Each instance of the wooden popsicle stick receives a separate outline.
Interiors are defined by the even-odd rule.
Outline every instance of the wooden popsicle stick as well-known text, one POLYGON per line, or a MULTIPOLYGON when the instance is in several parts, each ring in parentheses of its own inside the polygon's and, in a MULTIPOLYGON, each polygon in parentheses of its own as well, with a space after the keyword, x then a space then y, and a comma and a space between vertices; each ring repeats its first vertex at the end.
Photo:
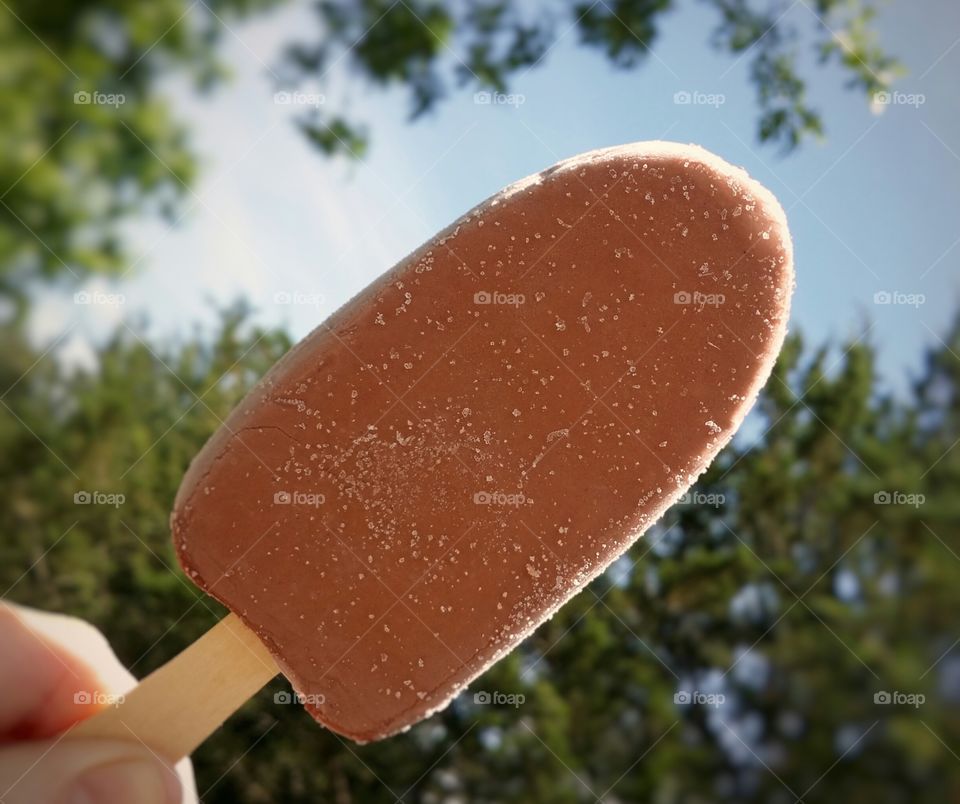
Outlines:
POLYGON ((124 739, 138 739, 162 757, 175 762, 188 755, 246 701, 280 672, 276 663, 258 637, 244 625, 236 615, 230 613, 193 644, 149 675, 117 705, 106 708, 71 729, 68 737, 124 739))

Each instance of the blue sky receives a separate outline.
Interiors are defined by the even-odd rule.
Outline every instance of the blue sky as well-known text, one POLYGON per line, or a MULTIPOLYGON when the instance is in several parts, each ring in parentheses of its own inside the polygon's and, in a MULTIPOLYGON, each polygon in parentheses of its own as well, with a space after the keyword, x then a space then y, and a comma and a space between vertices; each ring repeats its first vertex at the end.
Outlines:
MULTIPOLYGON (((177 227, 158 221, 132 222, 127 231, 135 259, 122 283, 90 282, 87 289, 122 292, 126 303, 117 307, 74 306, 71 293, 44 291, 32 324, 38 340, 56 337, 73 324, 61 354, 80 363, 89 359, 89 344, 115 323, 148 317, 152 334, 172 337, 211 321, 213 308, 246 294, 262 322, 286 325, 295 337, 303 336, 327 314, 458 215, 508 183, 576 153, 622 142, 662 138, 698 143, 745 168, 777 194, 787 211, 795 243, 798 281, 792 321, 814 343, 855 338, 872 325, 867 337, 877 346, 888 387, 900 391, 918 370, 924 348, 944 332, 958 303, 960 247, 960 3, 932 0, 922 3, 893 2, 882 7, 878 22, 882 41, 910 70, 895 89, 924 96, 922 105, 893 104, 877 115, 862 95, 846 90, 840 69, 805 63, 810 95, 827 121, 827 139, 785 157, 755 141, 757 112, 747 74, 748 63, 714 51, 707 44, 715 14, 705 3, 684 2, 664 19, 655 52, 638 71, 615 71, 600 54, 578 47, 574 30, 562 37, 538 68, 521 77, 510 90, 525 97, 520 105, 476 105, 471 91, 455 93, 426 119, 408 125, 405 94, 369 92, 337 68, 324 91, 327 103, 371 124, 372 148, 363 163, 323 159, 293 128, 291 107, 274 103, 271 70, 291 33, 316 30, 307 6, 299 4, 253 22, 232 26, 223 39, 223 56, 234 72, 234 80, 210 97, 197 97, 184 80, 173 75, 163 85, 192 132, 204 169, 177 227), (723 105, 677 105, 673 98, 679 90, 724 95, 723 105), (878 291, 925 297, 922 304, 875 304, 878 291), (299 294, 306 304, 276 304, 277 293, 299 294)), ((789 7, 788 17, 810 31, 819 23, 800 0, 789 7)))

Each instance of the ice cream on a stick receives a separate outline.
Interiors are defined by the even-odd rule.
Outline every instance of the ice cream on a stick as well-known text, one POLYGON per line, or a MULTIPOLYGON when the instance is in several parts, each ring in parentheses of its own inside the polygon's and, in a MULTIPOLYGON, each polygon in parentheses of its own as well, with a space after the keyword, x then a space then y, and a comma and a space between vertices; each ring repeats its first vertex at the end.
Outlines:
POLYGON ((189 466, 171 520, 176 551, 189 578, 231 610, 267 649, 256 661, 274 659, 320 723, 359 742, 395 734, 444 706, 471 680, 514 647, 620 555, 686 491, 735 432, 765 381, 784 338, 793 279, 791 244, 784 213, 772 195, 743 172, 697 146, 644 142, 582 154, 513 184, 464 215, 337 311, 284 357, 237 408, 189 466))

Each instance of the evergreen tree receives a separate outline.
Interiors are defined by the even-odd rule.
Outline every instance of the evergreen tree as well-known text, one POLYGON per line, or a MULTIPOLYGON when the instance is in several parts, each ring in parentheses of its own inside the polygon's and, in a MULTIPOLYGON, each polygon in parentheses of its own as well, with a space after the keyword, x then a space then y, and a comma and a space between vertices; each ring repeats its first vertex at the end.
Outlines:
MULTIPOLYGON (((913 389, 902 399, 879 394, 872 349, 864 338, 839 349, 809 350, 797 336, 790 340, 746 430, 758 434, 728 446, 694 491, 614 566, 444 711, 399 737, 359 748, 318 727, 298 706, 274 703, 281 679, 259 694, 195 755, 204 801, 441 802, 617 802, 943 802, 960 796, 960 766, 951 748, 960 740, 960 661, 954 615, 960 601, 960 566, 957 438, 960 318, 939 348, 930 352, 913 389), (525 696, 518 707, 478 705, 471 694, 478 689, 525 696)), ((290 345, 284 335, 255 328, 246 308, 224 310, 219 331, 157 349, 124 327, 101 349, 95 370, 70 374, 34 352, 11 330, 0 371, 8 415, 0 417, 0 477, 7 492, 0 549, 0 585, 12 600, 87 617, 106 632, 124 662, 142 675, 172 656, 210 627, 223 610, 195 590, 176 567, 166 524, 173 496, 190 457, 253 383, 290 345), (77 491, 124 494, 123 504, 74 504, 77 491)))

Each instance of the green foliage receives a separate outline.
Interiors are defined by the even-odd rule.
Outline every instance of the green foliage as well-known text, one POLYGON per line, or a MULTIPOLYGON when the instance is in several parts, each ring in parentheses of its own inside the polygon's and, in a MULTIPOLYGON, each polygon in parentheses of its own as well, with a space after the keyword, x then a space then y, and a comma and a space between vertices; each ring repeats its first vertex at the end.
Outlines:
MULTIPOLYGON (((697 487, 704 496, 676 507, 629 552, 626 564, 597 580, 441 714, 384 743, 357 747, 317 727, 298 706, 273 703, 279 681, 256 697, 196 754, 200 791, 207 802, 461 800, 475 802, 712 801, 878 803, 955 801, 960 791, 960 766, 948 748, 960 740, 955 612, 960 604, 959 518, 960 320, 941 349, 929 353, 914 390, 902 400, 879 396, 872 349, 859 341, 842 350, 813 351, 791 338, 756 410, 757 440, 729 446, 697 487), (673 695, 682 689, 725 694, 722 705, 677 705, 673 695), (481 690, 526 696, 519 707, 477 705, 472 693, 481 690), (875 704, 879 691, 924 694, 922 706, 875 704), (876 504, 874 494, 925 494, 923 504, 876 504)), ((225 310, 219 331, 155 350, 124 327, 101 349, 97 369, 69 375, 28 347, 16 327, 7 331, 0 371, 0 478, 6 493, 0 547, 0 586, 13 600, 88 617, 106 631, 123 661, 142 674, 172 656, 210 626, 222 610, 192 587, 175 566, 166 516, 189 459, 251 385, 290 345, 285 337, 253 327, 246 310, 225 310), (124 505, 74 505, 73 494, 80 489, 123 493, 124 505)))
MULTIPOLYGON (((546 63, 549 50, 563 32, 576 29, 581 45, 601 52, 617 69, 638 69, 651 49, 665 16, 678 5, 672 0, 612 0, 606 3, 568 2, 509 3, 504 0, 475 0, 466 4, 415 0, 395 4, 381 0, 327 0, 315 6, 322 35, 319 44, 300 42, 290 46, 285 63, 290 82, 311 80, 323 83, 332 64, 345 60, 353 73, 375 87, 402 86, 411 92, 410 116, 415 119, 430 110, 447 94, 451 85, 507 93, 511 81, 546 63)), ((822 137, 824 128, 820 114, 807 98, 806 83, 796 64, 802 47, 814 53, 821 61, 838 63, 852 86, 868 98, 886 89, 900 71, 898 63, 878 46, 872 24, 874 8, 862 0, 823 0, 799 6, 798 14, 812 17, 813 32, 790 15, 787 3, 758 4, 742 0, 704 0, 720 17, 710 40, 715 48, 747 62, 760 113, 757 137, 791 151, 807 137, 822 137)), ((315 109, 305 114, 307 134, 327 153, 356 154, 358 144, 367 140, 366 131, 333 112, 329 122, 315 109), (320 136, 326 124, 339 127, 337 136, 320 136)))
POLYGON ((90 2, 12 2, 0 6, 0 106, 5 112, 0 134, 0 294, 21 301, 25 279, 120 271, 125 257, 117 232, 117 222, 146 208, 172 217, 185 186, 195 177, 196 166, 185 127, 168 100, 157 92, 156 80, 175 66, 189 71, 200 87, 208 87, 224 74, 212 46, 224 15, 247 13, 270 4, 274 0, 220 0, 197 4, 181 0, 90 2))
POLYGON ((658 17, 673 6, 672 0, 617 0, 611 4, 581 3, 574 7, 574 13, 581 30, 581 39, 585 44, 600 48, 617 67, 633 68, 651 47, 656 36, 658 17))
MULTIPOLYGON (((0 143, 0 296, 23 306, 27 280, 120 272, 131 264, 117 229, 122 220, 148 210, 174 219, 184 191, 198 170, 186 127, 157 88, 158 79, 177 69, 190 73, 200 88, 209 88, 226 74, 213 45, 227 20, 278 4, 279 0, 233 0, 82 3, 59 1, 51 3, 11 2, 0 7, 0 102, 5 114, 0 143)), ((282 68, 291 83, 314 79, 322 85, 332 65, 341 61, 362 80, 379 89, 402 88, 410 93, 412 119, 427 113, 454 86, 505 92, 512 80, 544 63, 560 32, 575 28, 583 46, 597 50, 615 66, 628 71, 641 65, 672 2, 668 0, 612 0, 608 3, 480 0, 465 3, 430 0, 324 0, 315 5, 320 31, 312 41, 292 42, 282 68)), ((761 13, 745 0, 706 0, 720 15, 712 44, 721 50, 748 59, 760 109, 759 138, 793 148, 809 135, 821 135, 823 126, 796 67, 796 42, 801 38, 825 60, 839 63, 854 87, 869 94, 885 88, 898 67, 874 42, 870 7, 861 1, 819 0, 815 9, 823 23, 805 38, 775 7, 761 13)), ((296 124, 323 155, 363 156, 370 136, 365 127, 341 111, 314 108, 304 112, 296 124)))
MULTIPOLYGON (((678 506, 629 553, 630 573, 602 577, 473 687, 526 696, 520 708, 475 705, 470 694, 402 737, 359 749, 320 729, 297 707, 273 703, 279 681, 244 709, 195 756, 204 801, 440 801, 465 796, 475 802, 686 801, 945 801, 960 797, 956 759, 943 747, 960 739, 954 646, 960 572, 955 536, 960 475, 960 324, 944 349, 932 352, 909 400, 879 397, 870 348, 853 343, 838 361, 827 349, 810 354, 798 338, 788 344, 758 407, 759 442, 729 447, 698 487, 726 501, 678 506), (675 691, 721 684, 728 700, 721 707, 675 705, 675 691), (878 689, 927 695, 920 709, 873 704, 878 689), (874 494, 882 491, 924 494, 924 505, 874 505, 874 494)), ((233 406, 290 345, 284 334, 256 329, 243 306, 224 311, 219 331, 158 348, 123 326, 99 351, 96 369, 69 374, 27 342, 22 327, 27 280, 118 271, 126 264, 116 225, 128 216, 154 209, 171 217, 196 170, 187 132, 155 85, 172 65, 188 70, 204 88, 223 76, 211 45, 226 15, 252 13, 273 0, 70 3, 11 3, 0 8, 0 152, 0 295, 20 305, 2 331, 5 347, 0 360, 0 475, 7 503, 0 510, 0 588, 22 603, 83 615, 105 630, 123 661, 142 675, 191 643, 223 613, 177 570, 166 524, 173 495, 192 456, 233 406), (125 495, 123 505, 76 505, 80 491, 125 495), (115 99, 89 103, 91 92, 115 99)), ((581 42, 624 70, 640 66, 672 4, 667 0, 613 0, 605 4, 327 0, 318 4, 319 42, 290 46, 286 65, 293 81, 319 77, 345 52, 352 71, 375 87, 408 89, 413 118, 428 112, 453 86, 504 90, 525 71, 543 64, 559 34, 573 24, 581 42)), ((885 88, 897 67, 874 42, 867 3, 820 0, 812 4, 823 24, 802 37, 776 6, 759 12, 745 0, 704 0, 720 14, 713 45, 748 62, 758 98, 760 138, 791 148, 823 127, 795 65, 801 44, 843 68, 854 88, 868 94, 885 88)), ((362 155, 368 136, 363 127, 334 111, 298 121, 322 153, 362 155)))

